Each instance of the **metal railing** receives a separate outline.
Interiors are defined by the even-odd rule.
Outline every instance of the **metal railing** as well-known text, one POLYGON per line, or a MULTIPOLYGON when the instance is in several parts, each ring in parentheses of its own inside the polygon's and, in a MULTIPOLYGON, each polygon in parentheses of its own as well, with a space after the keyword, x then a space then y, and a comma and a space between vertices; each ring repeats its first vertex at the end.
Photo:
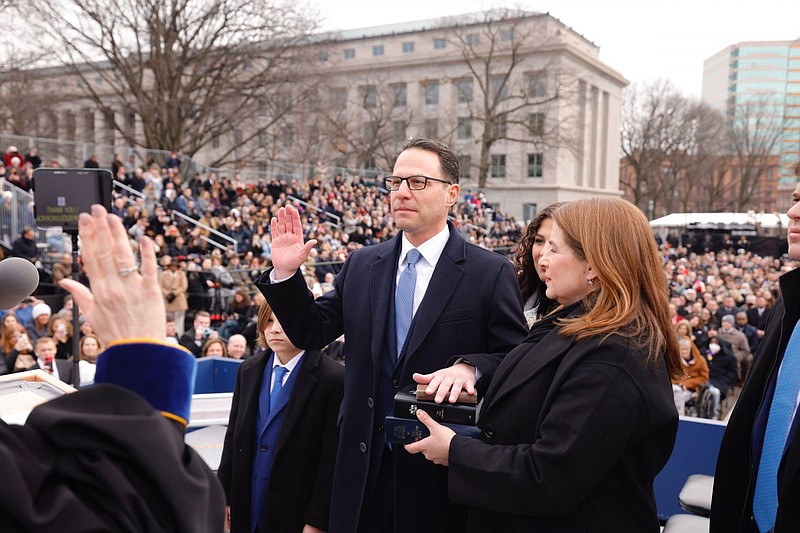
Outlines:
MULTIPOLYGON (((111 168, 115 154, 119 154, 123 164, 129 172, 138 166, 145 166, 150 159, 162 167, 170 155, 170 151, 150 149, 122 144, 116 144, 73 141, 48 138, 0 133, 0 148, 4 151, 7 146, 16 146, 20 154, 25 155, 29 148, 37 147, 43 166, 49 166, 54 159, 62 167, 82 168, 91 155, 96 155, 101 168, 111 168)), ((185 155, 180 155, 181 160, 180 173, 189 180, 195 172, 204 177, 213 172, 220 176, 232 177, 238 173, 244 182, 254 182, 261 178, 268 179, 295 179, 301 181, 307 181, 313 177, 326 178, 339 174, 343 176, 358 176, 368 179, 375 179, 384 174, 384 171, 373 169, 362 169, 340 166, 290 162, 262 159, 248 159, 246 164, 222 167, 211 167, 185 155)))
POLYGON ((341 217, 321 209, 303 200, 292 195, 287 195, 287 198, 315 212, 316 216, 326 216, 336 221, 334 222, 330 222, 331 225, 337 228, 340 226, 341 221, 341 217))
MULTIPOLYGON (((235 239, 208 226, 191 217, 190 217, 174 209, 170 211, 170 215, 173 220, 177 217, 196 227, 206 230, 231 243, 234 252, 237 252, 238 243, 235 239)), ((140 192, 116 180, 113 180, 113 185, 137 197, 144 199, 144 195, 140 192)), ((200 236, 201 240, 224 251, 228 249, 227 246, 204 236, 200 236)), ((135 200, 128 196, 128 204, 135 204, 135 200)), ((163 206, 159 202, 155 205, 163 206)))
MULTIPOLYGON (((237 252, 237 248, 238 242, 233 238, 220 232, 219 231, 188 216, 174 209, 171 211, 172 217, 176 216, 180 218, 221 238, 228 241, 232 244, 234 252, 237 252)), ((201 236, 202 239, 224 250, 227 248, 223 245, 217 243, 212 240, 201 236)))
POLYGON ((11 248, 15 239, 20 238, 23 228, 30 227, 34 229, 36 245, 40 252, 50 250, 55 253, 69 253, 71 249, 70 239, 64 239, 59 228, 38 229, 35 223, 33 207, 33 198, 32 194, 21 189, 1 178, 0 179, 0 189, 2 196, 0 200, 0 241, 4 246, 11 248))

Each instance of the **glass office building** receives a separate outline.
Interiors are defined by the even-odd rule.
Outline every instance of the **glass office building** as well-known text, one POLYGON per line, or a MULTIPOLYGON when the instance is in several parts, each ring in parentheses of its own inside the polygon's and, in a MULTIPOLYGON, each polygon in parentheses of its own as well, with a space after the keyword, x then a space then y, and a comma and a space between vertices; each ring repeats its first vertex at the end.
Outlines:
POLYGON ((797 182, 788 167, 800 158, 800 39, 793 41, 746 42, 728 46, 704 62, 702 100, 732 118, 748 103, 760 103, 767 110, 766 117, 749 118, 754 127, 768 129, 777 125, 784 130, 775 152, 780 158, 780 182, 785 184, 797 182))

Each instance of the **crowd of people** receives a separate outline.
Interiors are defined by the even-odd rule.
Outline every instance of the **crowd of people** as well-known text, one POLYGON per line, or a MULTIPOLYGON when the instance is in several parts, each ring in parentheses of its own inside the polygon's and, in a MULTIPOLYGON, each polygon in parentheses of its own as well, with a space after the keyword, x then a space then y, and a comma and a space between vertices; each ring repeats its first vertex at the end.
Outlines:
MULTIPOLYGON (((233 178, 195 175, 187 180, 180 173, 180 158, 174 151, 161 166, 152 161, 130 170, 116 155, 111 167, 116 179, 142 196, 119 189, 111 211, 120 217, 133 242, 145 234, 153 239, 161 268, 160 282, 168 314, 168 336, 200 356, 207 354, 246 357, 257 349, 256 317, 263 300, 254 283, 256 276, 271 265, 270 221, 291 196, 296 199, 305 236, 318 241, 302 268, 305 281, 317 297, 330 290, 345 260, 354 250, 391 239, 396 234, 385 190, 375 180, 337 175, 329 179, 314 177, 305 181, 278 177, 245 184, 237 174, 233 178), (212 229, 236 241, 235 248, 206 228, 212 229), (192 225, 174 211, 195 219, 203 225, 192 225), (225 250, 208 243, 208 238, 228 245, 225 250), (247 345, 243 353, 238 347, 243 337, 247 345)), ((677 240, 656 237, 672 294, 670 309, 674 326, 685 321, 689 328, 678 329, 678 336, 690 338, 692 358, 685 359, 686 368, 695 372, 695 354, 701 355, 708 368, 700 377, 674 384, 676 404, 681 412, 717 418, 724 415, 724 400, 744 379, 764 329, 769 310, 777 294, 777 277, 792 266, 776 258, 763 258, 743 249, 728 248, 718 252, 694 253, 679 246, 677 240), (712 407, 701 412, 701 398, 712 395, 712 407), (736 359, 735 379, 730 371, 729 353, 736 359)), ((451 210, 451 219, 467 241, 511 257, 519 251, 537 247, 535 234, 524 235, 525 228, 513 217, 491 209, 484 196, 466 191, 451 210)), ((33 308, 43 309, 44 303, 23 303, 16 312, 25 324, 30 344, 46 333, 57 341, 57 359, 71 358, 71 321, 64 320, 68 333, 57 333, 51 322, 71 316, 68 296, 62 311, 31 316, 33 308)), ((544 296, 543 282, 538 288, 523 277, 519 280, 528 319, 543 315, 535 309, 550 310, 554 304, 544 296)), ((43 292, 48 292, 48 280, 54 292, 63 294, 57 283, 71 274, 71 255, 60 254, 44 275, 43 292)), ((8 370, 32 367, 36 363, 24 356, 34 348, 18 351, 23 357, 12 356, 14 332, 3 327, 1 343, 8 370)), ((31 171, 42 163, 34 147, 24 155, 9 146, 5 174, 21 165, 31 171)), ((25 228, 15 243, 11 254, 33 260, 39 259, 31 228, 25 228)), ((529 229, 548 224, 554 206, 542 211, 529 229)), ((518 273, 535 265, 525 253, 515 259, 518 273)), ((91 327, 82 320, 81 336, 91 333, 91 327)), ((341 341, 335 342, 341 354, 341 341)))
MULTIPOLYGON (((244 183, 238 174, 230 178, 211 173, 203 179, 198 173, 188 179, 180 174, 181 159, 174 151, 161 165, 151 160, 144 165, 131 168, 116 154, 110 168, 116 179, 127 188, 117 188, 111 212, 119 216, 134 242, 144 235, 153 239, 162 270, 161 281, 168 313, 174 320, 177 339, 181 340, 190 329, 195 340, 181 341, 185 346, 203 344, 218 334, 225 342, 234 334, 245 334, 250 352, 256 348, 255 318, 261 301, 254 284, 254 277, 270 265, 271 245, 268 223, 290 196, 297 199, 307 237, 320 241, 304 268, 306 280, 317 296, 331 289, 333 280, 351 251, 391 239, 397 232, 391 220, 386 192, 377 181, 354 176, 316 177, 303 181, 287 177, 279 177, 244 183), (211 320, 202 330, 192 327, 196 311, 208 311, 211 320), (187 221, 186 216, 198 221, 199 226, 187 221), (211 239, 225 248, 210 244, 211 239)), ((452 218, 465 238, 478 245, 507 254, 511 253, 520 233, 520 225, 514 218, 492 210, 482 193, 474 194, 468 191, 452 210, 452 218)), ((49 239, 49 256, 44 258, 35 243, 32 218, 13 244, 12 255, 44 263, 41 293, 65 294, 57 283, 70 275, 72 259, 59 239, 49 239)), ((17 159, 31 171, 42 163, 34 147, 23 156, 12 146, 5 155, 9 164, 17 159)), ((100 165, 91 157, 84 165, 94 168, 100 165)))
MULTIPOLYGON (((800 330, 792 304, 795 264, 741 250, 695 253, 669 243, 659 248, 642 211, 619 198, 586 198, 546 209, 524 229, 495 213, 485 233, 458 216, 488 211, 470 195, 461 196, 458 158, 445 145, 428 139, 411 139, 400 154, 391 175, 380 182, 390 197, 364 209, 365 220, 386 222, 359 242, 341 228, 321 221, 318 212, 347 214, 350 201, 338 196, 357 180, 332 179, 338 187, 329 198, 321 181, 307 188, 302 213, 282 196, 298 193, 288 182, 275 199, 267 187, 235 192, 223 231, 230 236, 248 225, 265 238, 257 259, 253 249, 172 254, 169 250, 182 236, 167 208, 214 220, 214 211, 193 210, 201 197, 220 199, 222 187, 174 189, 175 166, 166 170, 169 206, 154 205, 151 217, 143 199, 116 198, 117 217, 96 206, 79 220, 93 293, 76 281, 61 279, 59 283, 86 311, 80 332, 70 331, 71 300, 59 312, 32 298, 2 316, 2 347, 14 353, 13 366, 26 359, 66 380, 65 358, 98 354, 102 340, 128 339, 130 363, 149 356, 141 341, 170 350, 197 357, 246 355, 248 327, 258 339, 259 351, 240 366, 219 474, 231 531, 262 530, 285 522, 287 529, 310 532, 433 531, 575 531, 593 523, 630 531, 660 530, 652 483, 671 455, 681 412, 719 418, 722 400, 747 380, 723 441, 714 496, 711 531, 730 531, 723 521, 742 520, 738 531, 749 531, 754 519, 761 531, 790 531, 798 521, 780 458, 797 459, 791 442, 798 392, 800 330), (483 398, 476 439, 459 435, 420 409, 415 414, 429 435, 405 446, 389 446, 383 424, 398 390, 421 386, 440 403, 479 392, 483 398), (514 259, 469 243, 478 235, 518 246, 514 259), (346 364, 340 366, 322 355, 322 347, 343 337, 346 364), (206 307, 191 306, 191 272, 199 267, 199 292, 206 307), (117 309, 114 295, 124 287, 137 295, 117 309), (243 252, 256 276, 232 268, 243 252), (80 354, 69 354, 70 339, 82 334, 80 354), (136 266, 129 238, 140 243, 141 267, 136 266), (338 256, 346 262, 338 269, 318 271, 338 256), (165 233, 153 230, 152 216, 165 233), (163 344, 162 331, 175 346, 163 344)), ((789 259, 800 260, 800 208, 790 208, 789 259)), ((104 381, 110 360, 120 361, 119 345, 109 344, 117 357, 99 358, 97 380, 104 381)), ((185 425, 186 401, 178 405, 160 412, 185 425)), ((171 394, 169 387, 150 387, 142 393, 171 394)), ((215 502, 210 522, 220 519, 215 502)), ((361 193, 378 194, 374 183, 361 193)))

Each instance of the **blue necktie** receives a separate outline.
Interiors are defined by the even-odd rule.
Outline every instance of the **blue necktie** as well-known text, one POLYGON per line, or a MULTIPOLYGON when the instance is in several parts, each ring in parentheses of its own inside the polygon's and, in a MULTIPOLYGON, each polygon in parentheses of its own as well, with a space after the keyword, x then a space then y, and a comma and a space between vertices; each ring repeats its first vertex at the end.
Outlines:
POLYGON ((783 455, 800 389, 800 321, 798 321, 789 340, 779 372, 766 426, 753 503, 753 515, 761 532, 771 531, 775 526, 778 505, 777 484, 778 471, 783 455))
POLYGON ((273 368, 273 373, 274 377, 272 389, 270 393, 270 413, 274 408, 283 386, 283 378, 287 372, 287 368, 279 365, 273 368))
POLYGON ((406 256, 406 267, 401 275, 398 283, 395 301, 396 334, 397 346, 397 355, 400 356, 413 318, 413 308, 415 287, 417 274, 415 265, 421 257, 420 251, 414 249, 410 249, 406 256))

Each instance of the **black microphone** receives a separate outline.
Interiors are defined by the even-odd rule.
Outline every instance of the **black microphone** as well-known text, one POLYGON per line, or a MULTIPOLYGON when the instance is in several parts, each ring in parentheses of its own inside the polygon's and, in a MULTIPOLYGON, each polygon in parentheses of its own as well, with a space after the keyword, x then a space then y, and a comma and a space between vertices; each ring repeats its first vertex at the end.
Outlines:
POLYGON ((37 269, 31 262, 21 258, 13 257, 0 261, 0 310, 6 310, 15 306, 34 292, 39 284, 39 274, 37 269))

